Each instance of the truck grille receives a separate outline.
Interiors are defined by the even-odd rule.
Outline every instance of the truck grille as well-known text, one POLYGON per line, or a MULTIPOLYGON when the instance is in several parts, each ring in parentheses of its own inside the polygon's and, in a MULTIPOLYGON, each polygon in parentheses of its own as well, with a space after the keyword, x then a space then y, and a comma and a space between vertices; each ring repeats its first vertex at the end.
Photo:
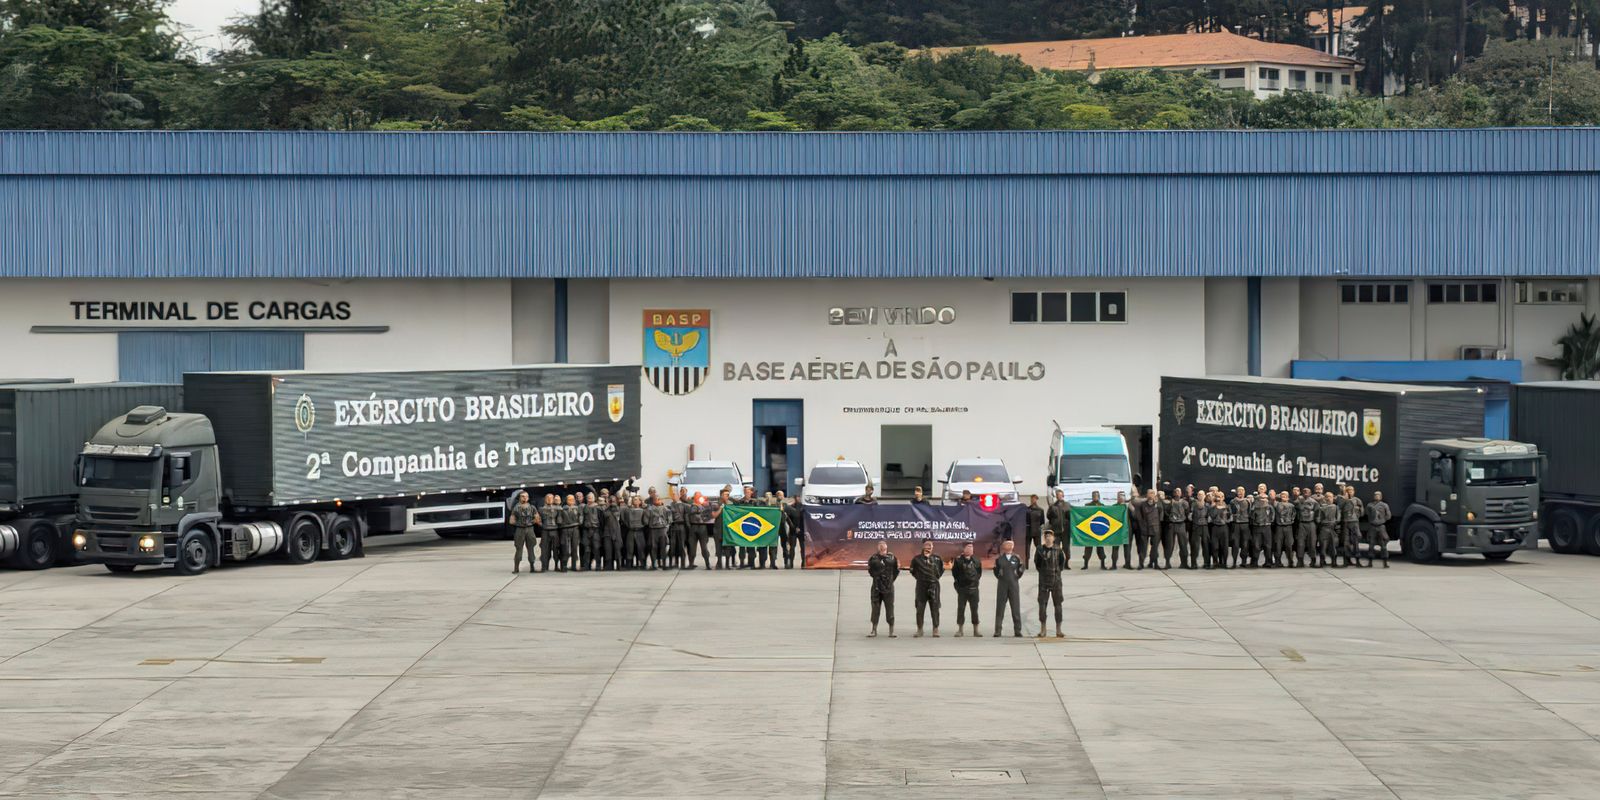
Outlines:
POLYGON ((1493 498, 1485 500, 1483 523, 1510 522, 1524 522, 1531 520, 1531 507, 1529 501, 1525 498, 1493 498))
POLYGON ((846 505, 855 503, 855 498, 835 498, 821 497, 813 499, 815 500, 809 504, 816 505, 846 505))
POLYGON ((85 514, 90 520, 108 522, 125 522, 129 523, 138 521, 141 511, 137 509, 111 507, 85 506, 83 510, 85 514))
POLYGON ((96 532, 96 537, 101 551, 108 553, 125 553, 131 550, 134 535, 127 533, 96 532))

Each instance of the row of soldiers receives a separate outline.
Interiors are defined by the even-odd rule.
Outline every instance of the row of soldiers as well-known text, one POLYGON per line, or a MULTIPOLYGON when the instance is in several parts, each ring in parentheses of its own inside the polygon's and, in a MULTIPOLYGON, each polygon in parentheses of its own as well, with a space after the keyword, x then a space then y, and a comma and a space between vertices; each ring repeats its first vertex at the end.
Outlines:
MULTIPOLYGON (((1111 550, 1110 569, 1117 569, 1119 549, 1125 568, 1171 569, 1174 549, 1182 569, 1205 569, 1373 566, 1377 558, 1388 568, 1391 511, 1379 491, 1366 503, 1347 485, 1328 492, 1320 482, 1309 489, 1270 490, 1261 483, 1253 494, 1237 486, 1231 498, 1214 486, 1207 489, 1174 486, 1170 493, 1153 489, 1129 501, 1119 492, 1117 502, 1127 504, 1132 536, 1121 547, 1085 547, 1082 568, 1088 569, 1091 551, 1098 554, 1102 570, 1106 568, 1106 549, 1111 550), (1364 544, 1365 565, 1360 564, 1364 544)), ((1071 508, 1059 490, 1049 508, 1039 508, 1036 496, 1028 508, 1028 541, 1031 549, 1038 541, 1044 527, 1062 534, 1064 547, 1071 508)), ((1089 505, 1101 504, 1097 494, 1089 505)))
POLYGON ((778 569, 778 547, 738 548, 723 543, 720 521, 722 507, 729 504, 779 506, 782 510, 778 535, 785 567, 804 566, 805 541, 800 497, 786 503, 782 491, 758 499, 750 486, 735 500, 730 487, 724 487, 717 498, 689 497, 685 491, 662 497, 653 486, 644 494, 623 491, 615 495, 604 489, 598 493, 546 494, 542 506, 534 506, 526 490, 517 494, 509 514, 515 545, 513 574, 520 573, 525 551, 530 574, 534 572, 535 550, 542 572, 697 569, 696 550, 708 569, 778 569))

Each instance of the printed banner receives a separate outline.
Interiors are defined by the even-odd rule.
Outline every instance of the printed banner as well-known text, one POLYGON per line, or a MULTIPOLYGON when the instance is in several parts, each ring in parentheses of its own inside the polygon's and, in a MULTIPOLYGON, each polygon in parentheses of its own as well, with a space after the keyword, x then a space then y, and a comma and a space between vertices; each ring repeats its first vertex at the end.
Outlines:
POLYGON ((976 503, 960 506, 943 506, 881 503, 873 505, 805 506, 806 568, 864 569, 879 541, 886 541, 902 565, 908 565, 912 557, 920 553, 923 539, 933 539, 936 553, 948 562, 959 556, 964 544, 971 542, 986 568, 991 566, 1005 540, 1014 539, 1016 555, 1024 557, 1026 533, 1026 511, 1022 505, 1007 506, 995 511, 985 511, 976 503))
POLYGON ((720 519, 723 543, 730 546, 756 548, 777 546, 782 518, 782 508, 774 506, 751 506, 730 504, 722 507, 720 519))
POLYGON ((1098 506, 1073 506, 1070 510, 1071 545, 1081 547, 1111 547, 1124 545, 1128 540, 1127 507, 1121 504, 1098 506))

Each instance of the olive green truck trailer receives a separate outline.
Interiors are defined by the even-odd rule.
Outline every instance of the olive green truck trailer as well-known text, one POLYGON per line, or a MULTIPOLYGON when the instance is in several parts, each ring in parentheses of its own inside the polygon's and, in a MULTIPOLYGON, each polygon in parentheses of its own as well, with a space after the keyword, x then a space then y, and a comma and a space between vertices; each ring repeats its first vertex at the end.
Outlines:
POLYGON ((74 477, 74 456, 107 419, 138 405, 155 404, 181 410, 181 386, 124 383, 74 384, 68 381, 0 381, 0 563, 19 569, 41 569, 72 562, 71 538, 79 490, 74 477))
POLYGON ((1541 478, 1541 534, 1555 552, 1600 555, 1600 381, 1525 382, 1512 387, 1512 435, 1517 439, 1537 444, 1545 460, 1541 478))
POLYGON ((276 555, 295 563, 359 556, 366 535, 428 528, 444 535, 477 530, 504 531, 508 494, 518 489, 575 491, 618 487, 640 475, 639 368, 607 365, 554 365, 497 369, 399 372, 250 372, 185 374, 185 414, 148 404, 107 422, 81 449, 79 516, 72 540, 81 560, 123 573, 141 566, 171 566, 185 574, 198 574, 223 563, 276 555))

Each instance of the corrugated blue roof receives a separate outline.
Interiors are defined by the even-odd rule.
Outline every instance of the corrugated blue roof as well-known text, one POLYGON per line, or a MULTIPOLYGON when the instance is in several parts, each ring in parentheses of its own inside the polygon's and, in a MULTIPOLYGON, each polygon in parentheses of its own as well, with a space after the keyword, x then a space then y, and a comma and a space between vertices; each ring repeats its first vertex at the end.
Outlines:
POLYGON ((1507 129, 1422 131, 847 133, 805 134, 639 133, 611 134, 503 133, 0 132, 0 277, 736 277, 1482 275, 1589 275, 1600 238, 1600 129, 1507 129))

